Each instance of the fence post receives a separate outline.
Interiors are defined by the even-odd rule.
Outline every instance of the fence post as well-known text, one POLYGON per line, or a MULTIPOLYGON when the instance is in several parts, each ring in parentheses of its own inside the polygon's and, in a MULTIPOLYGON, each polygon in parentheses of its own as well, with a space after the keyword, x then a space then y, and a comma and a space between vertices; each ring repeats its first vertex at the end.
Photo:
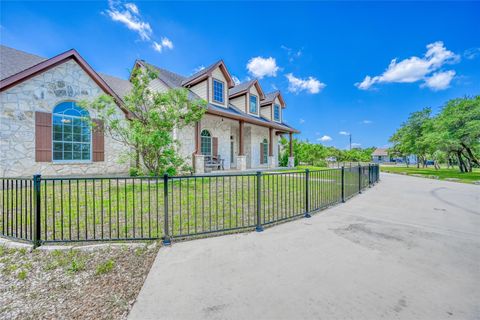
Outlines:
POLYGON ((37 174, 33 176, 34 208, 34 231, 32 237, 33 243, 33 247, 36 248, 41 245, 41 211, 41 174, 37 174))
POLYGON ((346 167, 342 166, 341 171, 341 197, 343 204, 345 201, 345 168, 346 167))
POLYGON ((370 163, 368 166, 368 183, 369 187, 371 187, 372 181, 372 166, 370 163))
POLYGON ((309 180, 310 170, 308 169, 307 168, 305 172, 306 178, 306 184, 305 188, 306 192, 306 199, 305 197, 306 205, 306 210, 305 215, 304 213, 305 218, 310 218, 311 216, 309 212, 310 211, 309 198, 309 180))
POLYGON ((260 171, 257 171, 256 175, 257 181, 257 210, 256 215, 257 213, 257 219, 256 228, 255 228, 257 232, 261 232, 264 230, 261 223, 261 185, 262 175, 260 171))
POLYGON ((166 246, 171 245, 171 240, 169 234, 169 226, 168 205, 168 174, 164 174, 164 180, 163 178, 164 184, 164 235, 162 243, 166 246))
POLYGON ((358 169, 359 179, 358 178, 359 186, 359 194, 363 193, 362 192, 362 182, 361 178, 362 174, 362 168, 360 164, 359 165, 358 169))

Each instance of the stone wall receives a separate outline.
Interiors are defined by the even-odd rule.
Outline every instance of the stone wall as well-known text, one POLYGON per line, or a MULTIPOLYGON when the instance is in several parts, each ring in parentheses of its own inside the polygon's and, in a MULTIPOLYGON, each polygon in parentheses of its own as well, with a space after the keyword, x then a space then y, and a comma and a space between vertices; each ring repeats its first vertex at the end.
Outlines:
MULTIPOLYGON (((121 163, 120 159, 126 150, 125 146, 106 135, 105 140, 105 161, 85 163, 57 163, 35 162, 35 111, 51 112, 56 105, 65 101, 72 101, 91 100, 103 93, 102 89, 90 78, 76 62, 70 60, 19 84, 1 93, 0 94, 0 176, 30 176, 36 173, 49 176, 60 175, 89 175, 126 173, 129 167, 129 163, 121 163)), ((91 117, 95 117, 95 113, 89 109, 91 117)))

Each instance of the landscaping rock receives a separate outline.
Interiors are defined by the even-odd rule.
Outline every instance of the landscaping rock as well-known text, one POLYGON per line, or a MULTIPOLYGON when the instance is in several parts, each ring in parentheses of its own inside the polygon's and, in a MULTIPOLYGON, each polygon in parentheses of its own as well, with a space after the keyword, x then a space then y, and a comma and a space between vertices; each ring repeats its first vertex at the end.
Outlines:
POLYGON ((460 179, 458 178, 447 178, 444 180, 449 181, 460 181, 460 179))
POLYGON ((478 185, 480 185, 480 180, 476 181, 474 181, 473 184, 478 185))

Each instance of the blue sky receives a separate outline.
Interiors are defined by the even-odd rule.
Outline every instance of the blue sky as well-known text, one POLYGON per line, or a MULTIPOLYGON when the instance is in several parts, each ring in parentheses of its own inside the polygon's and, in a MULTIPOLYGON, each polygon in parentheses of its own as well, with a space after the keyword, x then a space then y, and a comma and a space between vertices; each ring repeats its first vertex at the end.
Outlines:
POLYGON ((343 148, 348 145, 348 137, 339 132, 352 132, 353 142, 364 147, 386 145, 391 134, 411 112, 427 106, 437 110, 447 99, 480 94, 480 3, 413 2, 401 3, 386 2, 360 3, 300 2, 161 2, 147 1, 107 2, 0 2, 0 43, 49 58, 73 47, 98 71, 125 78, 135 59, 140 58, 184 75, 190 74, 196 69, 223 58, 232 75, 241 81, 258 76, 265 92, 281 89, 287 104, 283 119, 300 130, 302 139, 343 148))

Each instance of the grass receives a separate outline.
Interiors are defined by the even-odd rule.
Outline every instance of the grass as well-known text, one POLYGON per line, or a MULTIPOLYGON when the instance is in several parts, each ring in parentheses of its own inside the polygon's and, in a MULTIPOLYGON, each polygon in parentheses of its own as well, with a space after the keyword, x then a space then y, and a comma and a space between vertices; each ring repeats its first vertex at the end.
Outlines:
POLYGON ((96 275, 102 275, 110 272, 114 269, 115 265, 115 261, 114 261, 110 259, 100 264, 99 264, 96 269, 96 275))
MULTIPOLYGON (((164 236, 165 205, 163 181, 149 178, 131 178, 127 179, 104 179, 44 180, 41 185, 41 239, 53 241, 97 239, 158 238, 164 236)), ((256 224, 257 177, 253 174, 237 176, 221 176, 173 179, 168 181, 168 204, 169 234, 173 236, 181 236, 236 228, 251 227, 256 224)), ((306 191, 304 167, 292 171, 263 174, 261 188, 261 219, 263 224, 303 214, 306 210, 305 195, 306 191)), ((0 213, 0 231, 29 239, 31 235, 31 213, 30 208, 32 195, 31 189, 25 186, 21 188, 0 192, 0 212, 4 207, 4 214, 0 213), (7 220, 5 212, 10 215, 7 220)), ((341 171, 337 169, 331 170, 323 168, 310 167, 310 210, 327 206, 339 201, 341 192, 341 171)), ((348 168, 345 173, 346 186, 345 190, 347 198, 358 191, 358 173, 354 167, 351 172, 348 168)))
POLYGON ((427 168, 406 167, 388 166, 381 166, 381 172, 398 173, 410 175, 416 175, 423 176, 429 178, 437 178, 441 180, 452 179, 458 179, 458 182, 468 183, 472 183, 476 181, 480 181, 480 169, 474 169, 473 172, 467 173, 463 173, 459 172, 458 168, 452 169, 442 168, 436 171, 433 167, 427 168))

